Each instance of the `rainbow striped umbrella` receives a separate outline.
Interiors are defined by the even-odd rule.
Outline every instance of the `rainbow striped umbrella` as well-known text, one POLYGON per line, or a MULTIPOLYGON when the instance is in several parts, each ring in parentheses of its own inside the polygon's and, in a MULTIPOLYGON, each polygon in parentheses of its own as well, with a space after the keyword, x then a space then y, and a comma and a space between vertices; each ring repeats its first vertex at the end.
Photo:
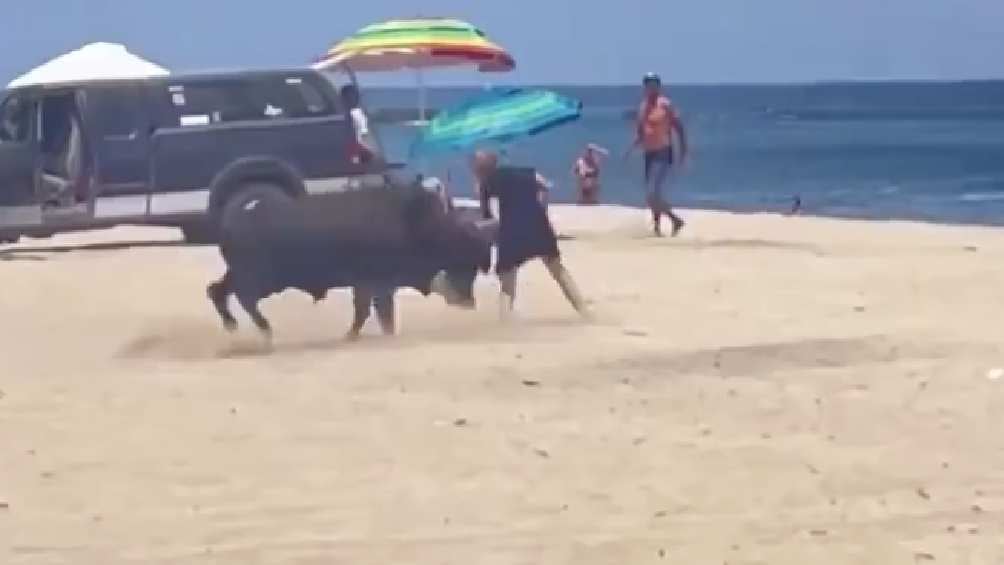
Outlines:
POLYGON ((320 69, 344 64, 354 71, 392 71, 412 69, 417 72, 420 91, 420 106, 422 121, 425 116, 425 95, 421 72, 424 68, 471 66, 482 72, 506 72, 515 69, 515 60, 505 50, 488 40, 480 29, 465 21, 449 18, 417 18, 393 20, 367 26, 335 45, 314 65, 320 69))
POLYGON ((485 34, 473 25, 458 19, 442 18, 419 18, 394 20, 367 26, 332 47, 318 64, 324 66, 345 63, 355 71, 388 71, 437 67, 472 65, 482 72, 506 72, 515 68, 515 61, 504 49, 486 39, 485 34))
POLYGON ((411 148, 411 156, 452 151, 464 151, 483 144, 504 144, 526 136, 532 136, 562 124, 578 119, 581 115, 582 105, 580 101, 546 90, 532 89, 498 89, 475 97, 457 106, 442 112, 423 129, 411 148))

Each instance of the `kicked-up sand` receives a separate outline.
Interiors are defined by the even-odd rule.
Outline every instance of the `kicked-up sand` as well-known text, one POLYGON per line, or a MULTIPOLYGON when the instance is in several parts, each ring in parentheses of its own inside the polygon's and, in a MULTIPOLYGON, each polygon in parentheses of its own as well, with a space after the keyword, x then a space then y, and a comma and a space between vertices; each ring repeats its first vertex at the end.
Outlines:
POLYGON ((263 303, 276 329, 275 351, 264 355, 245 315, 238 335, 227 335, 203 293, 223 267, 215 248, 181 246, 173 230, 125 228, 30 241, 0 249, 0 564, 28 564, 578 564, 1004 564, 1004 230, 695 212, 680 239, 649 239, 645 212, 611 207, 552 207, 567 263, 598 315, 591 324, 578 321, 541 265, 531 263, 520 276, 519 318, 504 326, 497 321, 497 283, 487 276, 478 282, 479 311, 448 310, 441 299, 400 293, 401 336, 381 339, 372 322, 360 344, 340 340, 351 318, 348 294, 339 291, 319 305, 293 291, 263 303))

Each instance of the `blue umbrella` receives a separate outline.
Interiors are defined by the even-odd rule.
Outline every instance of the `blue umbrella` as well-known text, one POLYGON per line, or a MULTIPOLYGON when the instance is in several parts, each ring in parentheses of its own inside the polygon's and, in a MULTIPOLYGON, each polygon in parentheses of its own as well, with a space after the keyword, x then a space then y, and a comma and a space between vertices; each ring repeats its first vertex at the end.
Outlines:
POLYGON ((532 136, 559 125, 578 119, 581 115, 582 105, 580 101, 547 90, 509 89, 500 89, 481 94, 459 105, 440 112, 430 123, 421 130, 410 151, 412 156, 455 151, 465 151, 482 144, 504 144, 526 136, 532 136))

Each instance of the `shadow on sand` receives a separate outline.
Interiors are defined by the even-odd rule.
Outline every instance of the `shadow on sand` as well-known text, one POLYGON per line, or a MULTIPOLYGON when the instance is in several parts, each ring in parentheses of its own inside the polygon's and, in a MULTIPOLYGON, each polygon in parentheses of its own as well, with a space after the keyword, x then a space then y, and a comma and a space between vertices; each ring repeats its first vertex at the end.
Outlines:
POLYGON ((174 324, 167 322, 161 327, 147 331, 135 336, 120 347, 114 356, 125 359, 151 359, 190 362, 199 362, 217 359, 231 359, 291 356, 317 352, 363 351, 405 350, 425 347, 432 343, 449 344, 516 344, 530 341, 544 333, 559 331, 571 331, 601 322, 591 322, 572 317, 565 318, 520 320, 507 323, 485 324, 484 320, 474 319, 444 327, 411 328, 400 334, 388 337, 367 333, 358 341, 347 340, 340 332, 329 337, 287 341, 282 338, 281 328, 277 333, 277 339, 270 347, 250 328, 239 334, 229 334, 217 326, 189 321, 174 324))
POLYGON ((113 251, 131 249, 154 248, 193 247, 201 246, 180 240, 148 241, 125 241, 39 246, 21 246, 0 250, 0 261, 14 261, 18 260, 33 261, 41 261, 46 260, 45 254, 57 254, 75 252, 113 251))
POLYGON ((761 239, 719 239, 713 240, 691 239, 659 238, 649 235, 636 236, 632 239, 649 241, 656 245, 670 247, 674 247, 698 250, 729 249, 743 249, 788 251, 808 253, 818 256, 827 256, 826 252, 814 245, 793 242, 777 241, 761 239))

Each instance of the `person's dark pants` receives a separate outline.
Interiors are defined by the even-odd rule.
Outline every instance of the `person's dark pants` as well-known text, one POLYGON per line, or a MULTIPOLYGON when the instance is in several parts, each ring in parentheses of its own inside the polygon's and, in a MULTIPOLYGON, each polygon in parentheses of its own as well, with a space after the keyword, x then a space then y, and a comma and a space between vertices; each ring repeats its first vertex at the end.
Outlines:
POLYGON ((673 230, 674 236, 683 225, 683 220, 674 213, 670 205, 663 196, 663 186, 674 161, 673 146, 668 146, 661 149, 646 152, 644 156, 644 170, 648 205, 651 211, 656 232, 661 235, 660 220, 662 215, 669 217, 673 224, 673 230))

